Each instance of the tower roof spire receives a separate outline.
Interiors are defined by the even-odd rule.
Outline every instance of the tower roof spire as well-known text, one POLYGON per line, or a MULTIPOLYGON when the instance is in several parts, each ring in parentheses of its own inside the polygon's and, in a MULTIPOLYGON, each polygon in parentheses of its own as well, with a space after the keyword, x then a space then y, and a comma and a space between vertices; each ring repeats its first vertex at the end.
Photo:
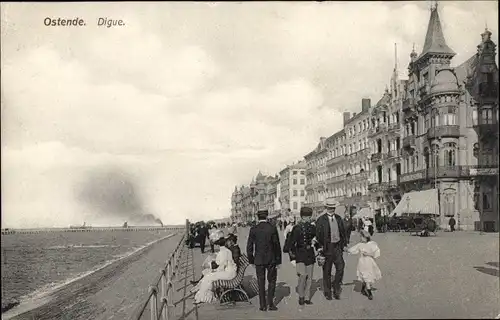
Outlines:
POLYGON ((396 72, 398 68, 397 59, 397 43, 394 44, 394 48, 395 52, 394 50, 395 58, 394 56, 395 60, 395 65, 394 69, 396 72))
POLYGON ((448 54, 454 57, 455 53, 447 44, 443 32, 438 12, 437 0, 434 5, 431 9, 431 13, 424 44, 422 52, 420 56, 423 56, 429 53, 442 54, 448 54))

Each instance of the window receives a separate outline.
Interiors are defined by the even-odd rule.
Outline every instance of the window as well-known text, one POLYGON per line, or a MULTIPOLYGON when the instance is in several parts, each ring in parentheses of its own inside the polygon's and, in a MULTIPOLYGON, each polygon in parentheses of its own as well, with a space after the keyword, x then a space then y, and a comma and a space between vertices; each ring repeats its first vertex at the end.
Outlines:
POLYGON ((455 166, 456 162, 456 145, 453 143, 446 143, 443 145, 444 149, 444 165, 447 166, 455 166))
POLYGON ((297 179, 293 179, 293 185, 297 185, 297 179))
POLYGON ((264 201, 265 200, 264 195, 265 194, 261 194, 260 197, 260 201, 264 201))
POLYGON ((426 114, 425 117, 425 122, 424 126, 425 130, 429 129, 430 128, 429 124, 430 120, 430 118, 429 114, 426 114))
POLYGON ((293 171, 293 175, 296 175, 297 173, 297 171, 293 171))
POLYGON ((305 174, 305 171, 303 169, 301 172, 300 170, 300 174, 305 174))
POLYGON ((485 191, 484 193, 483 191, 483 210, 487 210, 491 208, 491 202, 490 204, 491 199, 491 195, 489 191, 485 191))
POLYGON ((298 194, 297 190, 293 190, 293 194, 294 198, 296 196, 298 196, 298 194))
POLYGON ((483 109, 481 112, 482 117, 481 118, 481 124, 493 124, 493 116, 492 109, 483 109))
POLYGON ((445 113, 447 114, 443 114, 442 120, 442 125, 456 125, 457 123, 456 118, 456 114, 452 113, 445 113))
POLYGON ((303 190, 300 191, 300 196, 304 196, 305 195, 305 191, 303 190))
POLYGON ((478 113, 477 109, 473 109, 472 112, 472 125, 477 125, 478 123, 478 113))
POLYGON ((305 179, 300 179, 300 183, 301 185, 305 185, 305 179))
POLYGON ((293 209, 296 210, 298 209, 298 203, 297 202, 293 202, 293 209))

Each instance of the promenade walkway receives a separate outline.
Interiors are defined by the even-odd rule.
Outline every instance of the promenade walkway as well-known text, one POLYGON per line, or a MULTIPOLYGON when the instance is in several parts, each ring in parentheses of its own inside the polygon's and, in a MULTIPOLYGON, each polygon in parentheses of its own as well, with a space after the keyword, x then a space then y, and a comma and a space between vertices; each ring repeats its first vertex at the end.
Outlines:
MULTIPOLYGON (((176 319, 210 320, 215 319, 301 319, 374 318, 493 318, 498 315, 500 302, 498 260, 499 245, 498 234, 481 235, 467 232, 454 233, 440 232, 437 237, 422 238, 402 233, 375 234, 374 238, 379 244, 382 254, 378 262, 383 274, 383 279, 377 284, 374 293, 374 300, 370 301, 359 293, 360 287, 356 280, 356 268, 358 257, 345 254, 346 263, 343 292, 340 300, 327 301, 322 294, 322 271, 316 264, 313 279, 313 305, 299 308, 296 290, 297 279, 294 266, 289 262, 288 255, 283 255, 283 265, 279 268, 276 294, 276 303, 279 310, 274 312, 260 312, 259 309, 254 266, 249 267, 243 284, 251 298, 252 305, 240 302, 235 306, 222 307, 218 305, 202 305, 197 308, 193 306, 192 295, 185 300, 185 310, 183 314, 178 312, 176 319)), ((192 258, 193 268, 196 278, 200 275, 202 263, 206 256, 202 255, 199 248, 194 248, 192 258)), ((245 253, 248 229, 240 228, 238 238, 241 249, 245 253)), ((358 235, 354 232, 350 242, 358 243, 358 235)), ((191 286, 187 281, 188 293, 191 286)), ((281 232, 281 243, 283 246, 283 237, 281 232)))

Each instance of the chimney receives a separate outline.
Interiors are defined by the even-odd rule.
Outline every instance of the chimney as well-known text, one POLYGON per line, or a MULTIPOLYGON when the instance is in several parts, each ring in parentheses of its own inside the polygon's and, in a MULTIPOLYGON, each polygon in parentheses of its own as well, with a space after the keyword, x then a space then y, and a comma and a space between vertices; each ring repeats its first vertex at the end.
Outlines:
POLYGON ((369 98, 363 98, 362 101, 362 111, 365 112, 369 110, 371 106, 370 107, 371 101, 369 98))
POLYGON ((350 112, 344 112, 343 115, 343 125, 345 126, 347 121, 350 119, 350 112))

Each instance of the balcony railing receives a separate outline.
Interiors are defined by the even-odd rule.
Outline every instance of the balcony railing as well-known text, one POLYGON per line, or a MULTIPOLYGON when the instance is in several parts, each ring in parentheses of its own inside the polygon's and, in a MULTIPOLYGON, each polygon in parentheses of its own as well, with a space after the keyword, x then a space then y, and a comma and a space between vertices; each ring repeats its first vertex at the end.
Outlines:
POLYGON ((405 99, 402 104, 402 109, 403 111, 407 111, 411 109, 415 104, 415 99, 412 97, 405 99))
POLYGON ((441 125, 443 126, 432 127, 428 129, 427 134, 427 139, 430 139, 428 140, 444 137, 452 137, 456 138, 460 137, 460 127, 457 125, 441 125))
POLYGON ((400 124, 401 123, 391 123, 389 126, 389 131, 399 131, 401 127, 400 124))
POLYGON ((422 169, 424 170, 420 170, 403 174, 400 175, 398 183, 403 183, 412 181, 416 181, 420 180, 428 178, 427 177, 426 169, 422 169))
POLYGON ((472 178, 476 176, 494 176, 499 174, 498 166, 492 165, 458 165, 456 166, 446 166, 430 167, 430 168, 402 174, 399 179, 399 183, 403 183, 421 180, 429 180, 445 178, 472 178))
POLYGON ((326 162, 326 166, 328 167, 340 162, 341 161, 345 159, 345 155, 339 155, 341 156, 337 156, 333 158, 327 160, 326 162))
POLYGON ((401 150, 390 150, 388 154, 388 158, 396 158, 400 156, 401 156, 401 150))
POLYGON ((375 161, 381 161, 387 158, 387 154, 383 153, 373 153, 371 156, 371 161, 377 162, 375 161))
POLYGON ((388 190, 389 186, 389 183, 387 182, 383 182, 379 183, 373 183, 368 185, 368 190, 371 192, 382 192, 388 190))
POLYGON ((415 146, 415 137, 416 136, 412 135, 403 138, 403 148, 408 148, 414 146, 415 146))

